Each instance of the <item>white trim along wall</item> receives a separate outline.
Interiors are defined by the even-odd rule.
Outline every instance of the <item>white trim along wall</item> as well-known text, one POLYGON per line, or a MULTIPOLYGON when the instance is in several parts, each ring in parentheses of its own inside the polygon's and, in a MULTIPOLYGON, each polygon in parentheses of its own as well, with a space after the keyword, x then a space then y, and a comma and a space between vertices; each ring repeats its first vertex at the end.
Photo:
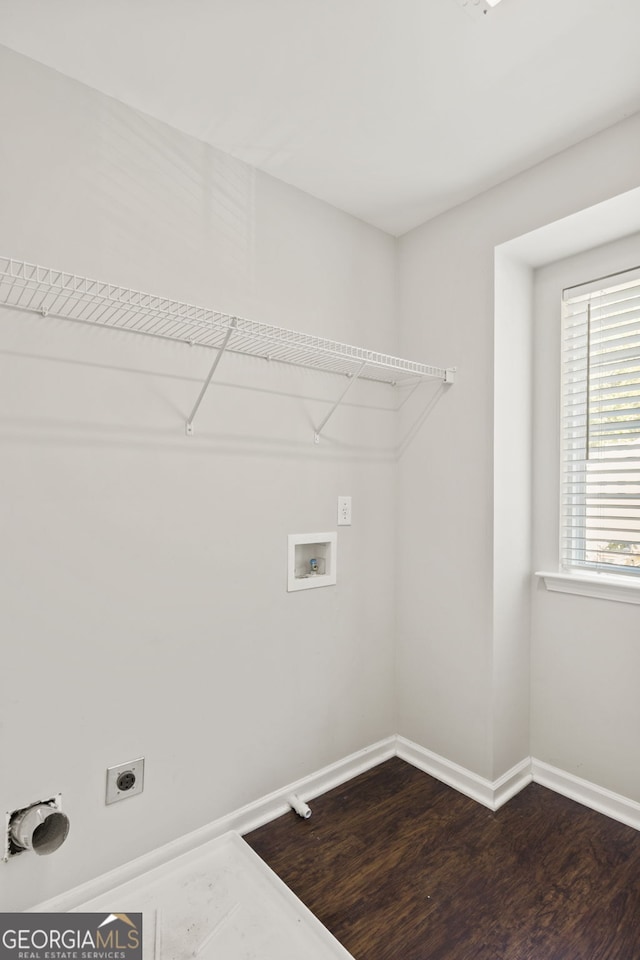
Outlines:
POLYGON ((492 782, 398 735, 387 738, 255 801, 201 828, 175 840, 118 868, 29 909, 28 913, 71 910, 112 889, 230 832, 245 834, 281 816, 291 808, 287 798, 294 794, 307 803, 395 755, 495 812, 532 781, 563 795, 640 831, 640 804, 530 757, 525 758, 504 775, 492 782))

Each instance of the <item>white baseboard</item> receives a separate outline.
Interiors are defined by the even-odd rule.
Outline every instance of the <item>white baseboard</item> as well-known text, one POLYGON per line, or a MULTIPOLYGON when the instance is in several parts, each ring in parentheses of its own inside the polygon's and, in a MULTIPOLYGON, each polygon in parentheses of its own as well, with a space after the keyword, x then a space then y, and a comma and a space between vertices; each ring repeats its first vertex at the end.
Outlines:
POLYGON ((640 804, 538 760, 526 757, 495 781, 491 781, 401 736, 391 736, 249 804, 201 828, 160 847, 112 871, 30 909, 43 912, 69 910, 231 831, 243 835, 279 817, 290 809, 287 797, 294 793, 302 800, 308 802, 392 757, 397 756, 492 810, 498 809, 533 780, 538 783, 640 831, 640 804))
POLYGON ((532 780, 530 758, 525 758, 497 780, 492 782, 465 768, 403 737, 397 736, 397 755, 411 764, 450 786, 494 811, 505 803, 532 780))
POLYGON ((626 797, 539 760, 529 757, 525 758, 497 780, 492 782, 402 737, 398 737, 397 755, 413 765, 494 811, 498 809, 532 781, 563 795, 585 806, 640 831, 640 804, 626 797))
POLYGON ((413 765, 494 811, 498 809, 532 781, 544 786, 585 806, 640 831, 640 803, 529 756, 495 781, 488 781, 473 772, 402 737, 397 737, 397 755, 413 765))
POLYGON ((539 760, 531 758, 533 781, 635 829, 640 831, 640 804, 628 798, 539 760))
POLYGON ((533 775, 531 769, 530 757, 526 757, 494 782, 492 785, 494 793, 494 801, 493 810, 497 810, 528 785, 533 779, 533 775))
POLYGON ((29 909, 29 912, 48 912, 69 910, 178 857, 195 849, 205 843, 233 831, 242 835, 275 819, 291 809, 286 797, 294 793, 307 802, 344 783, 396 754, 396 737, 392 736, 371 746, 356 752, 306 777, 292 783, 192 832, 176 839, 126 864, 29 909))

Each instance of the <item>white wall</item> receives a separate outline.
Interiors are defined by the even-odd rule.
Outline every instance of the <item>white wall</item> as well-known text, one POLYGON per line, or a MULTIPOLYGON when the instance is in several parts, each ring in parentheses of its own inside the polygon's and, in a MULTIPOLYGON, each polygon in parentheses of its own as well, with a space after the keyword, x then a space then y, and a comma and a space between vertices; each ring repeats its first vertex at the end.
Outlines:
POLYGON ((497 250, 495 262, 493 446, 493 590, 492 682, 493 686, 492 743, 492 777, 500 775, 529 754, 530 706, 530 673, 529 664, 532 525, 531 518, 532 484, 531 430, 532 422, 532 294, 531 269, 505 257, 504 250, 497 250))
MULTIPOLYGON (((532 375, 532 353, 527 366, 525 345, 532 325, 523 315, 528 266, 509 266, 507 252, 496 260, 496 247, 639 185, 640 116, 635 116, 403 236, 399 242, 399 285, 401 304, 401 352, 406 355, 429 355, 437 362, 458 367, 456 386, 432 407, 399 463, 398 602, 398 644, 397 657, 399 733, 493 781, 529 752, 529 600, 525 586, 531 571, 531 513, 529 496, 505 497, 507 429, 519 422, 524 435, 531 438, 531 401, 521 389, 511 412, 502 407, 514 375, 504 368, 515 343, 515 364, 529 383, 532 375), (509 570, 502 553, 512 536, 514 566, 509 570), (509 324, 508 302, 513 302, 516 332, 509 324), (505 270, 511 278, 512 292, 505 292, 505 270)), ((552 612, 564 600, 544 597, 546 618, 538 610, 532 642, 537 669, 531 691, 534 722, 533 744, 544 748, 543 760, 570 758, 574 747, 582 775, 612 789, 633 787, 632 798, 639 799, 636 782, 622 772, 628 765, 628 740, 638 735, 636 706, 627 676, 637 674, 637 652, 633 654, 628 629, 638 616, 626 609, 619 614, 628 632, 613 642, 605 684, 600 684, 602 622, 611 604, 590 600, 599 611, 592 616, 554 620, 552 612), (577 636, 587 628, 593 631, 588 650, 600 649, 600 657, 587 656, 580 663, 580 680, 568 684, 569 661, 580 652, 577 636), (585 761, 585 737, 578 732, 590 687, 593 691, 589 729, 601 733, 589 742, 589 763, 585 761), (630 723, 629 736, 619 741, 611 732, 611 712, 630 723), (575 691, 578 681, 583 691, 578 710, 575 691), (550 640, 549 621, 557 623, 550 640)), ((518 442, 514 480, 530 484, 531 442, 525 450, 518 442)), ((562 244, 549 237, 554 257, 562 244)))
MULTIPOLYGON (((72 825, 68 841, 52 858, 21 857, 0 866, 0 906, 7 911, 39 902, 395 732, 393 697, 395 423, 384 388, 358 384, 316 448, 312 432, 345 381, 246 358, 225 357, 188 440, 183 425, 213 357, 205 350, 0 309, 2 593, 3 643, 0 808, 8 811, 61 791, 72 825), (353 495, 353 526, 339 529, 337 587, 287 594, 287 534, 335 529, 337 494, 353 495), (141 755, 147 759, 145 791, 139 798, 105 807, 105 767, 141 755)), ((394 239, 17 54, 0 50, 0 114, 0 252, 9 255, 393 353, 397 351, 394 239)))

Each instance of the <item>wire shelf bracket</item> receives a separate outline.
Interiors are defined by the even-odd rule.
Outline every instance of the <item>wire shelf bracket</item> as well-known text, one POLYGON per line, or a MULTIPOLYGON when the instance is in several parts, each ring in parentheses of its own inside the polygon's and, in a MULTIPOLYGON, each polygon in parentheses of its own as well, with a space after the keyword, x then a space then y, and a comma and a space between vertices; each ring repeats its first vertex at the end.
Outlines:
POLYGON ((193 435, 195 417, 222 358, 228 352, 258 357, 329 373, 346 375, 350 380, 337 400, 314 432, 314 440, 317 444, 327 423, 357 380, 366 380, 395 386, 414 386, 424 380, 439 380, 449 385, 455 378, 455 368, 438 367, 407 360, 284 328, 240 318, 209 309, 14 259, 0 256, 0 305, 53 317, 106 327, 216 349, 216 357, 185 425, 187 436, 193 435))
POLYGON ((351 375, 349 381, 343 391, 330 410, 316 429, 314 433, 314 440, 315 444, 319 444, 322 431, 346 395, 363 371, 366 366, 366 361, 363 361, 357 372, 351 375))
POLYGON ((223 342, 220 347, 194 406, 189 417, 186 422, 186 433, 189 437, 193 435, 193 421, 201 403, 215 373, 219 363, 227 348, 236 327, 235 318, 232 318, 223 342))

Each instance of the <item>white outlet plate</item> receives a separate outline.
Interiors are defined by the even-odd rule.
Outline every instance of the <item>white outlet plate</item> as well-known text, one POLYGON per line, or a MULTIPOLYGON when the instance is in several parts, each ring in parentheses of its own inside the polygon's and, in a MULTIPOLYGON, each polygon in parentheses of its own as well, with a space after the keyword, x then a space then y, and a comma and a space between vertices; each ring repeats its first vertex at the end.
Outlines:
POLYGON ((338 496, 338 514, 337 521, 338 525, 351 525, 352 521, 352 500, 351 496, 338 496))
POLYGON ((144 757, 131 761, 112 766, 107 769, 106 788, 106 805, 140 794, 143 790, 144 782, 144 757), (129 772, 134 778, 134 784, 129 789, 121 789, 118 785, 119 778, 129 772))

